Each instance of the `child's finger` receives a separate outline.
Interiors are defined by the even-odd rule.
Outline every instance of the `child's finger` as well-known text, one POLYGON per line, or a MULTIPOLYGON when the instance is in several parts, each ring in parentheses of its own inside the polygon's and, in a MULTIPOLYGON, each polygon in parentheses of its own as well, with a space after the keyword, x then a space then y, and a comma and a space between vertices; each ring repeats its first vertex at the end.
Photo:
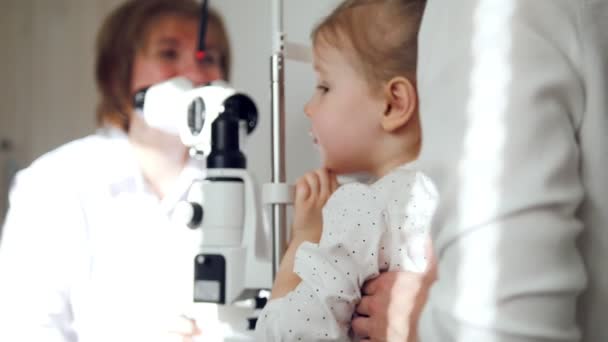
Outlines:
POLYGON ((305 201, 309 196, 310 195, 310 191, 309 186, 305 178, 301 178, 297 181, 296 185, 295 196, 295 202, 297 203, 301 203, 305 201))
POLYGON ((324 201, 328 198, 331 193, 331 191, 330 186, 331 186, 328 174, 326 169, 318 169, 314 172, 316 173, 320 183, 319 186, 320 190, 319 194, 319 198, 324 201))
POLYGON ((313 172, 309 172, 304 176, 310 188, 310 195, 307 199, 314 199, 318 198, 320 190, 319 189, 319 184, 320 182, 317 175, 313 172))

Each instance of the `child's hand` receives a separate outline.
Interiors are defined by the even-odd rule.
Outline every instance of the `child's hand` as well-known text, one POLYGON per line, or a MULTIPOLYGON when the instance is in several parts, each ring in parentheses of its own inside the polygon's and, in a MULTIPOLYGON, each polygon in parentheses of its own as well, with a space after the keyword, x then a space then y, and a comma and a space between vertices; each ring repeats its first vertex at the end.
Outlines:
POLYGON ((337 179, 335 175, 326 169, 319 169, 308 173, 299 179, 296 184, 295 205, 293 228, 293 236, 304 236, 308 240, 318 242, 321 236, 322 230, 322 209, 325 204, 333 192, 337 189, 338 185, 337 179))
POLYGON ((292 230, 292 237, 278 270, 272 290, 271 299, 281 298, 291 291, 296 288, 301 281, 300 277, 293 272, 295 255, 301 243, 306 242, 318 243, 320 239, 322 231, 322 209, 325 204, 331 195, 338 187, 336 176, 325 169, 320 169, 313 172, 308 173, 302 177, 296 182, 295 207, 294 218, 292 230))

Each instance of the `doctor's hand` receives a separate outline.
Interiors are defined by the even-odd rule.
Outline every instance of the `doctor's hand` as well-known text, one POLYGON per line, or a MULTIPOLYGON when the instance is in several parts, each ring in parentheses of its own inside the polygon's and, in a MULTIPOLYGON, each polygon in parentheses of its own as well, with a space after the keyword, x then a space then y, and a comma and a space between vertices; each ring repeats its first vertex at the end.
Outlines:
POLYGON ((297 181, 295 197, 293 227, 292 236, 304 236, 309 240, 313 242, 318 242, 321 236, 322 230, 322 209, 333 192, 338 188, 337 176, 326 169, 319 169, 308 173, 303 176, 297 181))
POLYGON ((364 284, 362 291, 363 296, 356 309, 357 314, 364 316, 355 317, 352 322, 352 328, 355 334, 364 341, 399 341, 416 342, 418 335, 417 328, 420 315, 428 296, 428 292, 432 284, 436 279, 437 266, 434 258, 430 254, 429 265, 426 273, 419 273, 406 271, 394 272, 385 272, 364 284))
POLYGON ((193 342, 195 338, 201 335, 201 331, 198 327, 193 319, 188 318, 184 316, 179 316, 169 323, 169 330, 167 336, 167 338, 162 340, 162 342, 193 342))

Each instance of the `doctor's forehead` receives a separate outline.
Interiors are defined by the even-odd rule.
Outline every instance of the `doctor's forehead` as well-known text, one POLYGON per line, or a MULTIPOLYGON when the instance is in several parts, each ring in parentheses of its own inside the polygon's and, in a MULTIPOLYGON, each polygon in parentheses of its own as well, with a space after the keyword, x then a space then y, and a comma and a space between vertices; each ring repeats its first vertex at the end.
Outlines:
MULTIPOLYGON (((154 21, 146 31, 144 44, 160 44, 168 46, 175 46, 181 43, 198 43, 199 25, 198 19, 176 15, 166 15, 154 21)), ((219 31, 214 22, 210 22, 207 29, 206 36, 206 48, 214 50, 221 50, 222 46, 219 31)))
POLYGON ((185 40, 198 40, 198 22, 196 19, 177 15, 164 15, 150 22, 147 26, 144 32, 143 39, 143 44, 177 44, 185 40))

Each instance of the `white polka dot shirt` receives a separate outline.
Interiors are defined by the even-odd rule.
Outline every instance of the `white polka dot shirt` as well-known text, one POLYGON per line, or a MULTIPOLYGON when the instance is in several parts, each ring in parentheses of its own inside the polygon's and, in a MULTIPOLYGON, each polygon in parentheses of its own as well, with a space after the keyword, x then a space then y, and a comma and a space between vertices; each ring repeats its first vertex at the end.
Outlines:
POLYGON ((422 173, 401 166, 371 185, 352 183, 341 186, 330 198, 323 210, 323 233, 319 244, 302 243, 296 253, 294 271, 303 281, 285 297, 271 300, 261 313, 257 324, 256 333, 259 341, 349 341, 350 324, 356 305, 361 299, 361 288, 365 281, 373 278, 383 271, 404 270, 422 272, 426 267, 426 246, 432 215, 435 209, 438 197, 432 182, 422 173))

